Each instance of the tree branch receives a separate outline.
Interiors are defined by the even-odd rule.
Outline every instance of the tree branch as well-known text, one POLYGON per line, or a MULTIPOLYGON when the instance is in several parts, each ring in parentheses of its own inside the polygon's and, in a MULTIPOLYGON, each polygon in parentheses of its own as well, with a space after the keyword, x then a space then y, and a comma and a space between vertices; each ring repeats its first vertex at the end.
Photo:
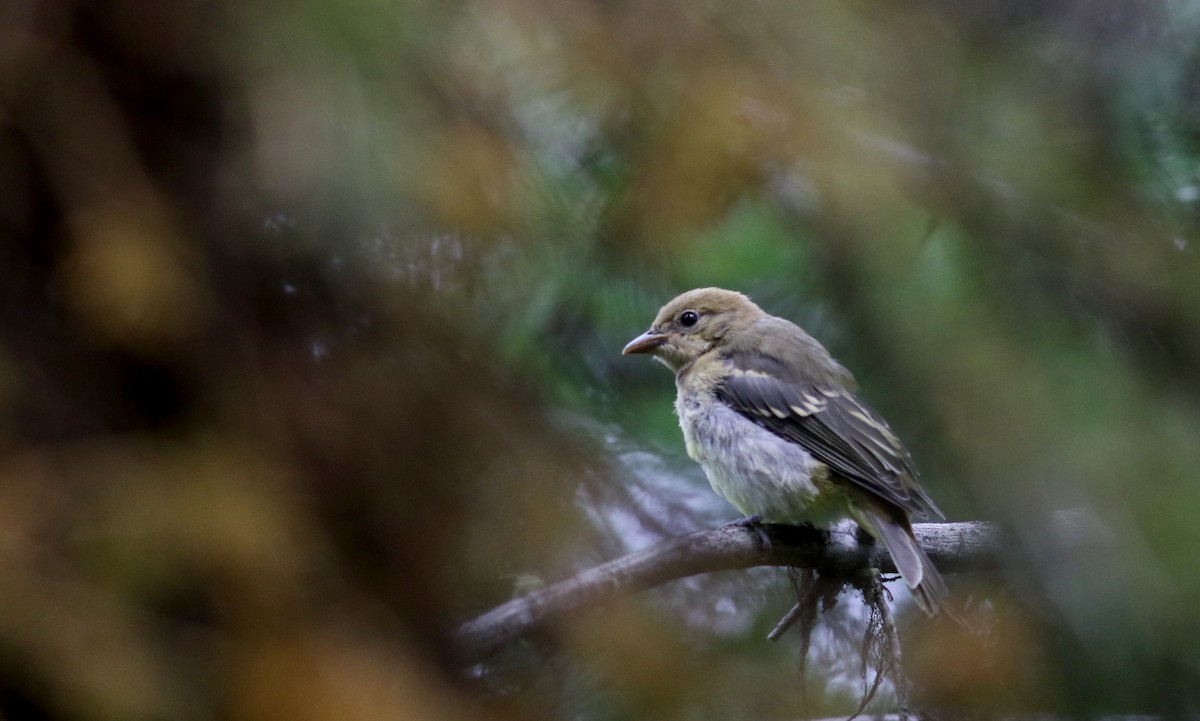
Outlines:
MULTIPOLYGON (((497 607, 460 626, 456 639, 460 654, 466 663, 480 661, 509 643, 551 622, 579 611, 680 578, 721 570, 742 569, 757 566, 788 566, 819 569, 825 574, 851 575, 869 566, 891 573, 896 569, 882 544, 860 543, 850 526, 824 534, 800 527, 768 524, 764 526, 772 547, 764 550, 755 531, 746 527, 728 526, 678 537, 578 573, 573 577, 497 607)), ((994 569, 997 565, 999 530, 994 524, 983 522, 915 524, 914 533, 935 564, 945 572, 994 569)))

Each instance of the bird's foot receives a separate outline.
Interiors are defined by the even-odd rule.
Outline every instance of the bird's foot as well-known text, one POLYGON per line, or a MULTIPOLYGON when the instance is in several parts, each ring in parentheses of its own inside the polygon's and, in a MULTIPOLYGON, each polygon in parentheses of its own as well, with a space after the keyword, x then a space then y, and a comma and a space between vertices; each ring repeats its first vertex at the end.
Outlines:
POLYGON ((760 547, 764 550, 769 552, 772 548, 772 544, 763 524, 761 515, 755 514, 726 524, 722 527, 742 527, 752 530, 756 535, 759 541, 760 547))
POLYGON ((737 527, 750 527, 761 524, 762 520, 762 515, 755 514, 723 524, 720 528, 737 527))

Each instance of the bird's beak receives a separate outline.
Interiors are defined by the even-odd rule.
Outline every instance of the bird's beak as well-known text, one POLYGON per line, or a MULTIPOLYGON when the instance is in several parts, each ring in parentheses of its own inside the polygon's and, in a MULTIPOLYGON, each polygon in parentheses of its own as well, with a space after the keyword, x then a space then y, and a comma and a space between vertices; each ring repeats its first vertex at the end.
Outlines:
POLYGON ((630 341, 622 350, 623 355, 652 353, 658 348, 667 342, 668 338, 666 334, 649 330, 630 341))

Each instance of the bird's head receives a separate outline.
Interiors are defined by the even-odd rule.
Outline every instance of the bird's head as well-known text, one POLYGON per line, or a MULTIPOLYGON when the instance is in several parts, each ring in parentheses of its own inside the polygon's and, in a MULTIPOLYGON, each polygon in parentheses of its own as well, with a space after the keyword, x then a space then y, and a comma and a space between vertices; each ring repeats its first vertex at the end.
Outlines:
POLYGON ((650 354, 676 372, 718 345, 730 335, 748 327, 766 314, 744 294, 717 288, 700 288, 683 293, 664 305, 648 330, 628 343, 623 350, 623 354, 650 354))

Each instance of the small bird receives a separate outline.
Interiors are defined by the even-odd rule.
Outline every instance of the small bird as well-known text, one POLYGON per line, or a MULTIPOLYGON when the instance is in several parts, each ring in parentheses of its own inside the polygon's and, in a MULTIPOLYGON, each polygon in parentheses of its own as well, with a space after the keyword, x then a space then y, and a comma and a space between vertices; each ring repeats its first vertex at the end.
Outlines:
POLYGON ((944 581, 913 535, 911 517, 943 517, 939 509, 919 486, 911 456, 878 413, 855 397, 853 376, 816 340, 790 321, 769 315, 742 293, 716 288, 700 288, 679 295, 662 307, 650 328, 624 346, 623 354, 650 354, 676 373, 677 396, 675 405, 689 456, 703 467, 714 490, 755 523, 762 520, 811 524, 822 529, 847 516, 885 545, 919 606, 932 617, 948 597, 944 581))

